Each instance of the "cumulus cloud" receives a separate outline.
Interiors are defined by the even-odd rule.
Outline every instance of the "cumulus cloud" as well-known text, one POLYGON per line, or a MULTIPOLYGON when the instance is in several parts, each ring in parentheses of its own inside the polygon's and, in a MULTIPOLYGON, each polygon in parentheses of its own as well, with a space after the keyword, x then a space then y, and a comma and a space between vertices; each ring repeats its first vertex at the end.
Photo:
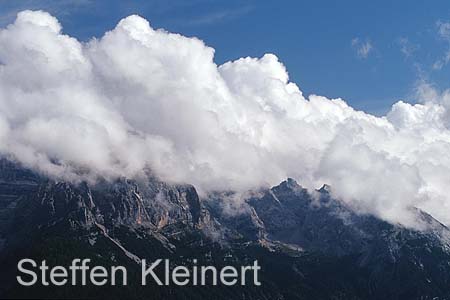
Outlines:
POLYGON ((315 95, 305 97, 297 85, 289 81, 287 70, 274 54, 267 54, 260 58, 243 58, 217 66, 214 62, 214 50, 200 40, 153 29, 145 19, 134 15, 121 20, 116 27, 99 38, 83 43, 61 32, 61 26, 55 18, 42 11, 26 11, 19 13, 15 22, 0 31, 0 153, 48 175, 69 180, 94 180, 98 177, 138 176, 147 169, 166 180, 192 183, 202 191, 225 190, 241 191, 276 184, 288 177, 293 177, 310 190, 326 183, 331 185, 336 196, 364 212, 373 213, 389 221, 412 225, 409 208, 413 206, 422 208, 450 225, 450 197, 447 192, 450 185, 450 91, 441 92, 424 83, 418 89, 420 104, 396 103, 387 116, 377 117, 353 109, 341 99, 329 99, 315 95))

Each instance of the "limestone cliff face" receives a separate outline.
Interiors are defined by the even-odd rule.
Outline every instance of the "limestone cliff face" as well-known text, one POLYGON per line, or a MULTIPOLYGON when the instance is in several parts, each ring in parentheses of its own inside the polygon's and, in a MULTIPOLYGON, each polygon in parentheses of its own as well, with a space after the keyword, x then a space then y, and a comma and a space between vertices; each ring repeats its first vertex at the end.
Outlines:
POLYGON ((163 232, 169 227, 174 226, 203 230, 214 231, 214 221, 210 218, 209 213, 203 206, 199 197, 194 187, 190 185, 180 185, 164 183, 152 177, 138 181, 122 178, 112 181, 100 181, 94 184, 61 182, 45 178, 6 160, 0 160, 0 246, 6 242, 8 233, 14 232, 11 236, 18 236, 17 231, 11 228, 32 229, 44 226, 52 226, 60 223, 73 229, 82 228, 86 229, 100 225, 107 230, 111 230, 115 227, 124 225, 133 228, 145 228, 150 231, 163 232))

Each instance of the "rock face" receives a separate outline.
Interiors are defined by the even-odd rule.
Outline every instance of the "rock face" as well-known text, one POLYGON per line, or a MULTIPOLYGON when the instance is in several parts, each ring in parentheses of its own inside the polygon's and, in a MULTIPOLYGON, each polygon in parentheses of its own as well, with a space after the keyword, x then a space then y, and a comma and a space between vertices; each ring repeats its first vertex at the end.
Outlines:
POLYGON ((0 203, 2 204, 0 212, 0 249, 5 253, 13 252, 18 248, 25 248, 33 241, 34 237, 57 228, 62 233, 67 232, 85 234, 98 231, 121 247, 120 242, 110 236, 117 228, 124 227, 130 230, 140 229, 158 239, 163 246, 171 250, 174 246, 166 240, 168 236, 180 238, 193 231, 205 232, 210 236, 219 236, 220 229, 204 208, 194 187, 190 185, 174 185, 162 182, 154 178, 138 181, 121 178, 111 182, 101 181, 91 185, 84 183, 75 184, 51 180, 40 176, 9 161, 0 160, 0 203))
MULTIPOLYGON (((414 209, 417 219, 424 228, 420 231, 388 223, 370 215, 359 215, 343 203, 332 198, 329 192, 330 187, 325 186, 312 194, 292 180, 289 179, 277 186, 263 192, 257 197, 251 198, 248 202, 254 212, 253 216, 257 221, 251 221, 258 229, 256 237, 263 244, 279 251, 281 244, 300 249, 305 253, 320 253, 337 261, 344 259, 347 265, 342 267, 342 274, 333 274, 337 277, 347 273, 349 264, 365 271, 358 279, 367 278, 368 282, 366 288, 370 295, 362 296, 378 299, 415 299, 419 295, 424 297, 428 295, 449 296, 448 286, 450 282, 450 230, 431 216, 420 210, 414 209)), ((242 215, 230 218, 243 219, 242 215)), ((226 220, 226 224, 233 224, 231 220, 226 220)))
POLYGON ((26 298, 39 296, 45 298, 88 297, 141 299, 150 295, 157 299, 210 299, 212 294, 217 299, 428 299, 435 297, 445 299, 450 297, 450 230, 425 212, 415 210, 418 220, 426 225, 424 230, 419 231, 388 223, 373 216, 357 214, 349 207, 331 197, 327 186, 312 193, 303 188, 291 178, 270 189, 260 190, 247 200, 243 213, 237 214, 224 213, 221 203, 233 193, 215 193, 201 200, 193 186, 164 183, 154 177, 138 180, 121 178, 112 182, 100 181, 95 184, 59 182, 38 175, 3 158, 0 162, 0 297, 26 298), (258 259, 262 265, 263 287, 228 288, 222 287, 184 288, 185 289, 132 286, 120 289, 89 287, 82 289, 73 287, 25 289, 13 281, 17 260, 26 256, 60 263, 79 256, 90 257, 100 265, 119 264, 138 270, 140 259, 170 258, 177 265, 187 265, 194 259, 218 266, 231 263, 239 266, 258 259))
POLYGON ((122 178, 112 182, 101 182, 91 185, 84 183, 74 184, 49 180, 21 168, 13 164, 3 161, 0 165, 0 199, 3 209, 0 213, 3 221, 1 228, 7 228, 14 218, 17 223, 19 219, 30 226, 43 226, 61 222, 69 222, 74 227, 81 227, 88 228, 96 224, 100 224, 107 228, 122 225, 133 227, 146 227, 157 230, 173 224, 182 224, 192 227, 200 226, 202 222, 206 212, 202 210, 199 197, 194 187, 189 185, 172 185, 161 182, 154 178, 144 182, 139 182, 122 178), (21 204, 25 207, 17 207, 21 204))
POLYGON ((418 221, 424 228, 420 231, 406 228, 400 225, 394 225, 381 220, 371 215, 364 215, 358 214, 345 204, 332 198, 329 192, 330 187, 325 186, 312 194, 292 180, 292 178, 264 192, 261 197, 250 199, 248 203, 254 210, 259 219, 266 234, 267 239, 295 245, 309 251, 319 251, 330 255, 339 256, 348 255, 354 253, 372 253, 375 245, 388 249, 394 249, 397 242, 405 243, 413 239, 426 239, 435 246, 450 247, 450 232, 448 228, 424 212, 414 209, 418 221))

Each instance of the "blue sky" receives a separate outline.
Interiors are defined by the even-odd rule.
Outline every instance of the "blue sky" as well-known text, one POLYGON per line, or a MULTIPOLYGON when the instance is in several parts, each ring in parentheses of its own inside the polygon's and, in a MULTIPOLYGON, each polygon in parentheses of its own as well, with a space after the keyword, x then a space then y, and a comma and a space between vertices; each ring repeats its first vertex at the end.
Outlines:
POLYGON ((128 1, 124 0, 61 0, 57 1, 31 0, 0 0, 0 24, 4 26, 13 20, 17 11, 24 9, 44 9, 58 17, 64 28, 64 32, 85 41, 92 36, 101 36, 103 32, 114 27, 118 20, 132 13, 136 13, 148 19, 154 28, 164 28, 169 31, 198 37, 216 49, 216 63, 220 64, 226 61, 245 56, 259 56, 268 52, 275 53, 287 67, 292 81, 297 83, 306 95, 312 93, 332 97, 341 97, 354 107, 377 115, 384 114, 394 102, 400 99, 415 102, 414 89, 419 81, 426 81, 441 89, 449 88, 450 62, 447 66, 447 56, 450 46, 450 3, 446 1, 319 1, 218 0, 195 0, 191 1, 171 0, 128 1))

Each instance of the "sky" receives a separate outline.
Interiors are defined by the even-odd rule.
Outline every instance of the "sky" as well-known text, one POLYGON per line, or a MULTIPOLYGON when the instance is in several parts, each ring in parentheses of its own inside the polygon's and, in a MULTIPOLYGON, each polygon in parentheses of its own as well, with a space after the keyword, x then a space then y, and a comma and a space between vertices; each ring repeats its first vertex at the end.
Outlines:
POLYGON ((196 36, 216 50, 214 61, 218 64, 245 56, 259 57, 266 53, 275 53, 288 68, 291 81, 296 82, 305 94, 316 94, 334 98, 341 97, 355 108, 377 115, 384 115, 394 103, 400 100, 415 102, 415 89, 418 82, 426 81, 440 89, 447 89, 450 72, 446 59, 450 46, 450 28, 445 33, 445 25, 450 19, 450 4, 446 1, 414 1, 344 1, 319 1, 219 0, 195 0, 191 1, 173 0, 119 0, 62 0, 58 1, 42 0, 0 0, 0 24, 4 26, 13 21, 17 12, 24 9, 43 9, 57 17, 63 26, 63 32, 82 40, 87 40, 94 36, 100 37, 105 31, 113 29, 119 20, 130 14, 138 14, 148 19, 153 28, 161 28, 187 36, 196 36))

